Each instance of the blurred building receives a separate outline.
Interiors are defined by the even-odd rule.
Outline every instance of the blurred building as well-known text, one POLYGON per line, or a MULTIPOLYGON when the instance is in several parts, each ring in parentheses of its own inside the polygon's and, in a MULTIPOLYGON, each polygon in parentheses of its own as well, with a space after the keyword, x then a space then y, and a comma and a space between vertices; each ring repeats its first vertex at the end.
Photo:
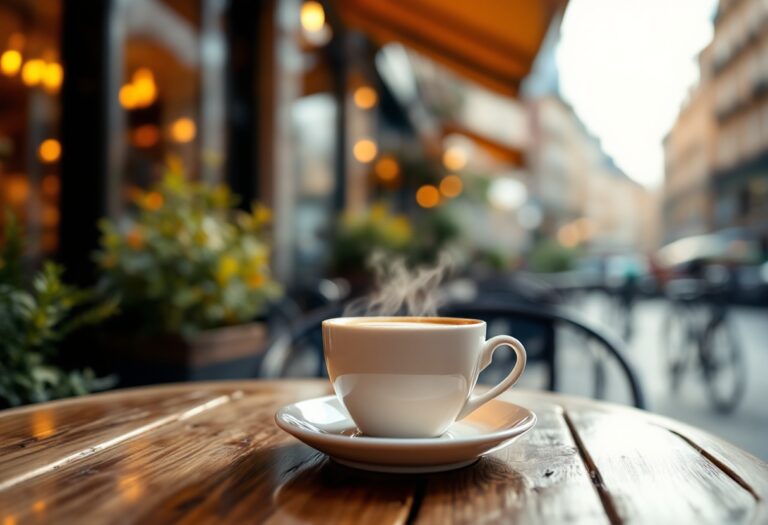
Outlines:
MULTIPOLYGON (((341 212, 363 210, 379 199, 412 216, 430 213, 468 191, 471 172, 501 174, 505 182, 514 182, 522 159, 522 144, 527 138, 526 114, 514 101, 551 24, 558 25, 566 0, 530 3, 493 0, 478 8, 462 2, 439 3, 427 0, 264 0, 103 0, 18 0, 0 3, 0 196, 22 219, 34 258, 58 256, 76 281, 91 279, 90 255, 98 244, 97 219, 106 216, 119 221, 131 208, 131 197, 157 180, 170 162, 193 178, 211 183, 227 182, 246 207, 256 198, 273 208, 276 273, 285 282, 316 278, 327 273, 334 225, 341 212), (432 198, 419 200, 418 191, 424 187, 432 198)), ((511 242, 521 238, 506 222, 515 212, 508 207, 490 221, 511 242)), ((484 203, 502 191, 477 193, 484 203)))
POLYGON ((712 45, 705 48, 699 55, 700 81, 690 92, 673 127, 664 140, 665 171, 663 215, 664 229, 664 244, 683 237, 709 232, 713 228, 712 211, 713 201, 712 197, 711 176, 717 155, 717 124, 714 113, 715 93, 711 65, 712 45))
POLYGON ((715 21, 715 33, 712 45, 712 54, 716 95, 715 112, 718 125, 717 157, 713 177, 714 201, 713 226, 718 229, 735 226, 743 227, 761 239, 764 251, 768 246, 768 4, 760 0, 721 0, 715 21))
POLYGON ((554 236, 566 247, 578 247, 591 254, 605 254, 627 252, 645 252, 654 247, 655 217, 654 203, 646 188, 630 179, 603 150, 599 141, 588 131, 570 106, 557 96, 550 95, 528 101, 532 124, 532 140, 525 157, 530 174, 532 195, 541 208, 543 233, 554 236))
POLYGON ((760 0, 721 0, 714 21, 714 41, 700 53, 700 82, 692 91, 665 143, 666 175, 664 200, 665 240, 670 241, 688 235, 737 227, 761 242, 764 253, 768 248, 768 4, 760 0))

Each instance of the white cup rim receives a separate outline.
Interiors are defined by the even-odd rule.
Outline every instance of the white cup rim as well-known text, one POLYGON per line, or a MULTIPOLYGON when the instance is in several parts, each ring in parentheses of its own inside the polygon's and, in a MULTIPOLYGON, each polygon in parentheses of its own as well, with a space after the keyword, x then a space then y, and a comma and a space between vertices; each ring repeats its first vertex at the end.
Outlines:
MULTIPOLYGON (((355 317, 342 317, 327 319, 322 322, 323 326, 341 326, 352 329, 371 329, 360 321, 378 322, 407 323, 419 324, 420 323, 430 323, 423 328, 442 330, 457 330, 473 328, 480 326, 485 325, 484 321, 478 319, 440 316, 433 317, 419 316, 357 316, 355 317)), ((394 330, 403 328, 400 326, 395 326, 388 328, 380 325, 375 328, 393 329, 394 330)))

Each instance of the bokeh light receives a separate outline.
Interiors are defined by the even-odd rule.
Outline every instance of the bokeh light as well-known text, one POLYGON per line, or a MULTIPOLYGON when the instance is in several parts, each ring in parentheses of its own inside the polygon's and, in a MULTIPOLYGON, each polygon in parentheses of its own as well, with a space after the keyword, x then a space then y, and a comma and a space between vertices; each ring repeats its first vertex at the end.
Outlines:
POLYGON ((22 80, 24 84, 30 87, 38 85, 42 80, 46 69, 46 65, 44 61, 39 59, 32 59, 25 63, 22 69, 22 80))
POLYGON ((187 117, 180 117, 171 124, 170 131, 171 138, 176 142, 183 143, 191 142, 196 137, 196 125, 194 121, 187 117))
POLYGON ((378 151, 377 148, 376 143, 369 139, 361 139, 355 143, 353 150, 353 154, 356 160, 363 163, 370 163, 376 156, 378 151))
POLYGON ((465 151, 458 147, 453 146, 446 149, 443 155, 443 164, 448 170, 455 171, 461 170, 466 166, 467 158, 465 151))
POLYGON ((372 87, 366 86, 362 86, 355 89, 353 97, 356 106, 362 109, 371 109, 378 103, 378 94, 372 87))
POLYGON ((440 193, 445 197, 450 198, 454 198, 461 194, 463 190, 463 183, 460 177, 456 175, 448 175, 442 179, 439 185, 440 193))
POLYGON ((303 29, 308 32, 316 32, 321 30, 325 23, 325 13, 323 7, 319 2, 312 0, 304 2, 301 8, 300 15, 301 24, 303 29))
POLYGON ((119 93, 119 100, 121 105, 126 109, 134 109, 138 105, 138 100, 133 84, 126 84, 120 88, 119 93))
POLYGON ((42 82, 47 91, 51 93, 55 93, 59 91, 63 80, 64 73, 63 68, 59 63, 51 62, 46 65, 43 75, 42 82))
POLYGON ((38 148, 38 155, 41 161, 48 163, 53 163, 59 160, 61 153, 61 146, 59 141, 51 138, 43 141, 38 148))
POLYGON ((6 50, 0 57, 0 69, 2 73, 8 76, 15 76, 19 71, 21 69, 22 59, 21 53, 15 50, 6 50))
POLYGON ((398 178, 400 171, 400 167, 396 159, 390 155, 383 155, 376 163, 374 167, 374 171, 376 175, 381 181, 388 182, 396 180, 398 178))
POLYGON ((160 132, 158 126, 151 124, 146 124, 138 127, 132 132, 132 141, 133 145, 139 148, 148 148, 158 144, 160 137, 160 132))
POLYGON ((434 185, 423 185, 416 191, 416 200, 419 205, 424 208, 432 208, 438 205, 440 201, 440 193, 434 185))
POLYGON ((492 206, 497 209, 503 211, 511 211, 516 209, 522 205, 527 199, 528 193, 524 184, 516 179, 508 177, 494 179, 489 186, 487 197, 492 206))

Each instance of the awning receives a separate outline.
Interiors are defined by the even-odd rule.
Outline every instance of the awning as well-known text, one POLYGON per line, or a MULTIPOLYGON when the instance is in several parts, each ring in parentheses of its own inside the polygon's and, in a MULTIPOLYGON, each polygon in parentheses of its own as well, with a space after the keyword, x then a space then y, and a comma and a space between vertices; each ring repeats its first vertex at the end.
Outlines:
POLYGON ((567 0, 483 0, 461 1, 437 0, 337 0, 340 15, 346 24, 363 31, 380 44, 397 41, 450 68, 459 74, 497 92, 515 96, 520 82, 529 72, 553 17, 565 7, 567 0))

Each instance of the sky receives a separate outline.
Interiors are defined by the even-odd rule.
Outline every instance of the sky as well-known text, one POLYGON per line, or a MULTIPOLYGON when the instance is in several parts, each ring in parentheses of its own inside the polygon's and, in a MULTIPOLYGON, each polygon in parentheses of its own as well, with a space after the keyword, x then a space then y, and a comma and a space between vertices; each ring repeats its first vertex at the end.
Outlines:
POLYGON ((562 95, 573 107, 588 129, 600 139, 604 149, 629 176, 648 187, 658 187, 663 181, 663 138, 671 128, 690 89, 698 80, 697 54, 712 38, 712 18, 717 0, 570 0, 561 27, 561 38, 556 54, 562 95))

